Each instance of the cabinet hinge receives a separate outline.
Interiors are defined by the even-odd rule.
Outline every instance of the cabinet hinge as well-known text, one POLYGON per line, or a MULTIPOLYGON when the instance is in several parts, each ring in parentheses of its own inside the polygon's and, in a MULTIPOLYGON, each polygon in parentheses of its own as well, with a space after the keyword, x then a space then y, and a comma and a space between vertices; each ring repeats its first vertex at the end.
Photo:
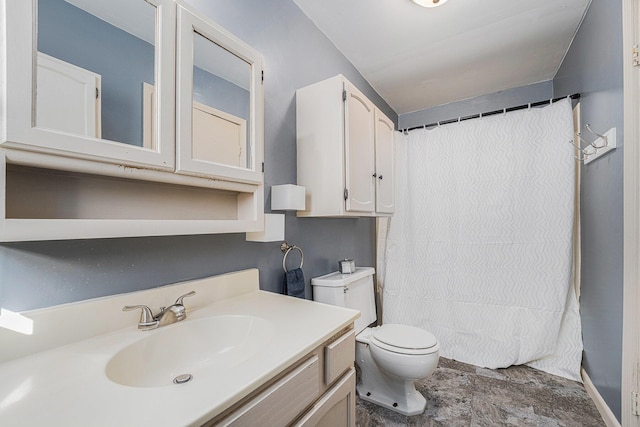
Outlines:
POLYGON ((264 70, 261 70, 261 80, 264 84, 264 70))
POLYGON ((342 98, 343 102, 347 100, 347 91, 345 90, 343 90, 342 94, 342 98))
POLYGON ((640 393, 636 392, 632 392, 632 414, 636 416, 640 416, 640 406, 639 408, 640 393))
POLYGON ((266 163, 262 162, 262 170, 263 174, 265 170, 265 164, 266 163))
POLYGON ((95 93, 96 99, 100 98, 99 97, 99 90, 97 87, 95 93))
POLYGON ((344 191, 344 199, 345 201, 349 199, 348 198, 349 192, 347 188, 345 188, 344 191))
POLYGON ((634 45, 632 49, 632 65, 634 66, 638 66, 640 65, 638 45, 634 45))

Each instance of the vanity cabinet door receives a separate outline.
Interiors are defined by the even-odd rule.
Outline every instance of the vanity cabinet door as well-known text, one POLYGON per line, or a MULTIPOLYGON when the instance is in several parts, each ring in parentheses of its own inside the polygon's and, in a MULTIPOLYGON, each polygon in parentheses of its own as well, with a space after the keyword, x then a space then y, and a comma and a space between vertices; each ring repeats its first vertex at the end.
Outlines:
POLYGON ((320 364, 318 356, 313 356, 293 371, 225 418, 214 424, 208 423, 204 425, 245 427, 260 426, 285 426, 316 399, 320 392, 320 364))
POLYGON ((356 380, 355 369, 352 368, 331 388, 325 393, 303 417, 293 424, 296 427, 355 427, 355 384, 356 380))

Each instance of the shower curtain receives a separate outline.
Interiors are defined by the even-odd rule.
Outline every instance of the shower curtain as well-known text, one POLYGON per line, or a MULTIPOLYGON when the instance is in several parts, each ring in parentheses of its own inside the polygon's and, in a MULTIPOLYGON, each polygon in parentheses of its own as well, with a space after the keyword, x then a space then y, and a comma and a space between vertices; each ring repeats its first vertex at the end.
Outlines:
POLYGON ((578 305, 572 282, 572 256, 575 171, 573 149, 568 142, 573 139, 573 118, 569 99, 551 105, 444 125, 428 130, 416 130, 396 140, 397 209, 388 226, 388 236, 384 255, 383 322, 408 324, 424 328, 434 334, 441 344, 441 356, 484 367, 495 368, 526 364, 544 371, 579 381, 582 346, 578 305))

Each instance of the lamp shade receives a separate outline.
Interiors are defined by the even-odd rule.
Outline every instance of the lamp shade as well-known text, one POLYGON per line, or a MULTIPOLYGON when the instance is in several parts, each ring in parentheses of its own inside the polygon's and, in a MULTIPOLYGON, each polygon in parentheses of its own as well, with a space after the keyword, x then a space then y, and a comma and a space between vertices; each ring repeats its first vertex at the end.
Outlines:
POLYGON ((305 210, 305 187, 289 184, 285 184, 283 185, 273 185, 271 188, 271 210, 305 210))
POLYGON ((421 6, 426 7, 435 7, 440 6, 446 2, 448 0, 411 0, 415 3, 421 6))

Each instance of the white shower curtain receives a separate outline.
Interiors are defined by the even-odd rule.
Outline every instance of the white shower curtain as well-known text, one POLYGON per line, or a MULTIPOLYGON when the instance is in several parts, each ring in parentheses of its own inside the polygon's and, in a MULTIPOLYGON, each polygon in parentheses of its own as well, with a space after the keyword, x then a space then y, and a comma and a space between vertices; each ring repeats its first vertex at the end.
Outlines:
POLYGON ((572 235, 574 216, 574 155, 569 141, 573 139, 573 121, 570 101, 564 100, 545 107, 523 110, 440 126, 430 130, 414 130, 396 143, 397 209, 389 225, 385 255, 383 301, 383 322, 409 324, 429 330, 441 342, 441 356, 484 367, 495 368, 524 364, 558 375, 579 381, 582 346, 578 305, 572 282, 572 235))

